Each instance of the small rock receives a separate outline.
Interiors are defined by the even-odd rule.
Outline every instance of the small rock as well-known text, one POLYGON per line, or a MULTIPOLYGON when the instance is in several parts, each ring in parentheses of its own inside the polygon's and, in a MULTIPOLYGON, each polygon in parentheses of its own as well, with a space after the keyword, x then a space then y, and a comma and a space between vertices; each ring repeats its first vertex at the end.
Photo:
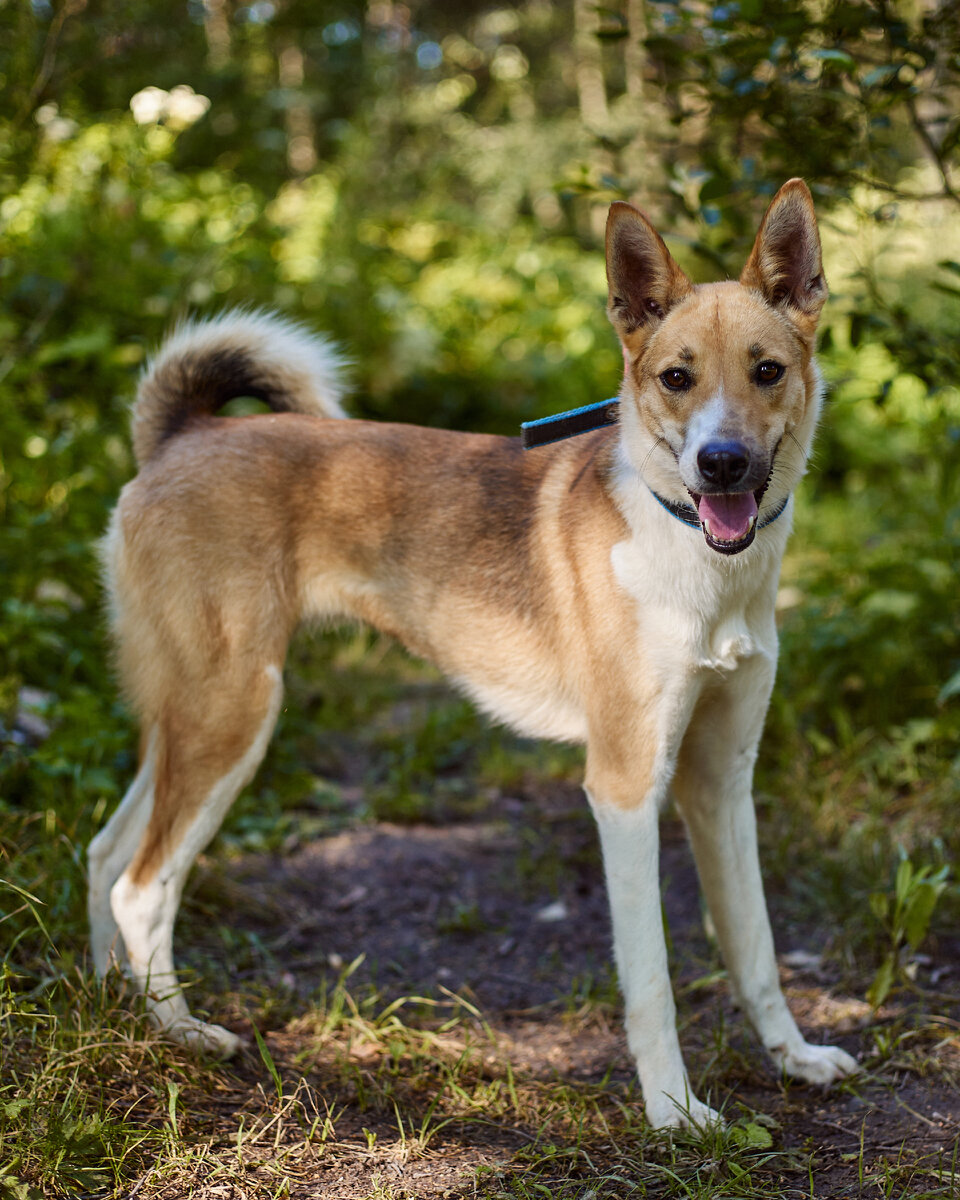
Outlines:
POLYGON ((784 965, 799 970, 819 970, 822 965, 822 955, 814 953, 801 949, 796 949, 781 956, 781 960, 784 965))
POLYGON ((554 923, 562 921, 568 918, 569 914, 568 908, 564 901, 558 900, 544 907, 536 913, 535 918, 537 921, 547 923, 554 923))
POLYGON ((367 895, 368 890, 365 885, 358 884, 343 896, 340 900, 335 903, 334 908, 339 911, 345 910, 355 905, 367 895))

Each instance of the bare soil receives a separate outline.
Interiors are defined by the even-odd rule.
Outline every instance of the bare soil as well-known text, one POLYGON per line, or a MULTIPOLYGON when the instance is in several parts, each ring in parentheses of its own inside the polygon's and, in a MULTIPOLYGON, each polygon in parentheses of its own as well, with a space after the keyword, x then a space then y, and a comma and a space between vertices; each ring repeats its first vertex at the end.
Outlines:
MULTIPOLYGON (((257 961, 228 969, 234 989, 262 986, 285 994, 286 1004, 266 1042, 284 1074, 296 1061, 297 1045, 286 1020, 322 988, 334 986, 342 965, 364 955, 350 980, 351 990, 373 983, 386 1003, 392 997, 417 995, 444 1001, 453 991, 477 1007, 516 1070, 531 1079, 581 1081, 613 1089, 639 1107, 612 974, 607 903, 594 829, 580 790, 571 785, 553 783, 494 797, 482 815, 437 826, 364 822, 284 853, 204 862, 179 937, 180 948, 197 963, 223 953, 223 941, 188 915, 215 903, 235 930, 258 946, 257 961)), ((868 1067, 855 1089, 830 1092, 788 1084, 774 1076, 732 1002, 715 949, 705 933, 694 866, 680 823, 668 817, 663 824, 661 864, 684 1051, 698 1091, 734 1119, 746 1112, 766 1114, 778 1154, 771 1184, 811 1196, 808 1162, 814 1161, 814 1195, 824 1199, 861 1195, 900 1156, 921 1167, 955 1153, 960 1125, 960 1096, 954 1084, 960 1064, 956 1033, 960 1006, 946 998, 902 1000, 874 1015, 862 999, 865 979, 844 988, 838 970, 820 956, 824 932, 787 919, 781 897, 770 895, 785 990, 808 1038, 840 1044, 868 1067), (883 1061, 875 1053, 876 1031, 915 1029, 922 1056, 896 1050, 883 1061), (926 1012, 945 1019, 931 1031, 926 1012)), ((474 1172, 482 1164, 496 1174, 536 1131, 497 1125, 457 1127, 433 1141, 425 1157, 393 1163, 366 1153, 367 1129, 397 1138, 394 1114, 365 1110, 354 1095, 337 1093, 339 1142, 357 1145, 354 1160, 319 1161, 292 1196, 345 1199, 390 1185, 401 1195, 428 1197, 475 1195, 474 1172)), ((220 1120, 235 1121, 264 1067, 254 1053, 236 1067, 237 1096, 225 1095, 220 1120)), ((956 987, 945 946, 940 960, 928 964, 941 986, 956 987)), ((249 1036, 252 1031, 238 1009, 225 1022, 249 1036)), ((206 997, 212 1010, 223 1020, 223 998, 206 997)), ((324 1087, 322 1064, 311 1078, 324 1087)), ((195 1195, 240 1195, 211 1189, 195 1195)))

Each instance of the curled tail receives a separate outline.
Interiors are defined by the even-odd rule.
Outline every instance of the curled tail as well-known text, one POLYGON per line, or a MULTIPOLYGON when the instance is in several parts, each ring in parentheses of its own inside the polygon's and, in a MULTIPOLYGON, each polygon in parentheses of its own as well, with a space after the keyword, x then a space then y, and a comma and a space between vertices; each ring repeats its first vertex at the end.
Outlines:
POLYGON ((178 432, 192 417, 215 413, 227 400, 247 395, 263 401, 274 411, 288 411, 328 417, 345 417, 340 401, 345 390, 343 376, 344 360, 331 343, 278 316, 256 312, 232 311, 208 321, 185 323, 175 330, 144 369, 132 413, 132 437, 136 458, 141 467, 153 457, 165 440, 178 432))

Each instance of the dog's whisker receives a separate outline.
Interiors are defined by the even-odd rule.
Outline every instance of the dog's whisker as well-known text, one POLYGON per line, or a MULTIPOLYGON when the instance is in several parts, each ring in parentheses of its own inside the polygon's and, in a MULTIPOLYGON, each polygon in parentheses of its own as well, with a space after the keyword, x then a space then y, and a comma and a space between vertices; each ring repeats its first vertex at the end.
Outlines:
POLYGON ((661 444, 669 446, 669 444, 661 434, 650 448, 648 452, 645 456, 640 466, 639 471, 641 475, 654 452, 658 449, 661 444))

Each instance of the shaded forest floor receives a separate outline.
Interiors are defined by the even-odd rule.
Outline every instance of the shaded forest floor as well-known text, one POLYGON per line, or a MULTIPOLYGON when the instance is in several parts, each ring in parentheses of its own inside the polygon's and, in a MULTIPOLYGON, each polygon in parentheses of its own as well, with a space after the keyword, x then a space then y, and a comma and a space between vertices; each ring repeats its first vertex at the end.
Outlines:
MULTIPOLYGON (((733 1004, 717 951, 704 923, 695 871, 681 824, 671 812, 662 821, 661 873, 682 1044, 696 1093, 724 1111, 727 1129, 659 1136, 647 1128, 622 1029, 622 1007, 612 966, 608 910, 595 829, 581 790, 579 752, 524 743, 490 727, 423 668, 364 639, 328 645, 318 674, 316 646, 301 644, 290 663, 288 707, 266 764, 189 880, 175 943, 192 1007, 242 1034, 246 1048, 232 1063, 199 1062, 151 1033, 119 976, 99 986, 85 969, 85 936, 60 930, 58 960, 28 960, 37 987, 17 994, 3 1070, 21 1086, 0 1096, 19 1129, 10 1166, 0 1162, 1 1200, 50 1196, 329 1200, 414 1200, 470 1196, 587 1200, 621 1197, 947 1197, 960 1187, 960 940, 939 930, 877 1013, 863 999, 878 961, 865 935, 869 909, 851 852, 822 847, 794 800, 759 799, 763 857, 785 991, 808 1038, 841 1044, 862 1062, 862 1075, 827 1094, 776 1078, 733 1004)), ((779 767, 772 782, 800 789, 779 767)))
MULTIPOLYGON (((716 951, 705 932, 693 862, 679 821, 664 821, 661 862, 684 1049, 698 1093, 723 1107, 732 1124, 729 1133, 659 1139, 642 1126, 611 961, 607 904, 593 824, 579 788, 563 781, 489 790, 471 813, 440 825, 356 819, 344 811, 339 832, 301 843, 294 835, 279 852, 205 859, 191 889, 178 943, 207 993, 197 1000, 249 1040, 243 1060, 212 1072, 202 1086, 211 1108, 192 1132, 207 1149, 202 1160, 153 1170, 141 1179, 141 1195, 180 1196, 186 1167, 192 1196, 359 1197, 717 1195, 816 1196, 955 1195, 960 1109, 960 1004, 948 997, 898 996, 876 1014, 817 950, 825 936, 818 924, 786 920, 775 891, 771 899, 786 995, 810 1038, 840 1043, 863 1062, 863 1077, 829 1094, 776 1079, 732 1003, 716 951), (257 1049, 250 1013, 264 1035, 264 1050, 257 1049), (243 1128, 256 1130, 240 1153, 243 1128)), ((923 966, 942 985, 955 985, 956 946, 943 945, 923 966)), ((188 1112, 202 1107, 185 1088, 180 1100, 188 1112)))
MULTIPOLYGON (((724 1140, 683 1135, 668 1152, 639 1127, 640 1105, 622 1030, 610 958, 606 899, 590 816, 576 787, 561 785, 490 800, 482 817, 439 827, 371 822, 288 852, 206 863, 194 886, 191 911, 228 907, 234 914, 234 933, 258 946, 258 967, 233 972, 226 1002, 210 996, 212 1006, 253 1043, 244 990, 267 988, 283 996, 264 1039, 289 1097, 301 1087, 300 1104, 316 1090, 320 1110, 337 1114, 325 1154, 312 1155, 294 1122, 293 1147, 283 1138, 276 1147, 293 1196, 420 1196, 540 1194, 567 1195, 779 1194, 829 1196, 950 1194, 960 1125, 958 1003, 940 1007, 935 1019, 922 1001, 892 1003, 875 1017, 863 999, 849 995, 814 950, 820 930, 779 924, 783 979, 794 1010, 812 1040, 835 1040, 864 1061, 864 1078, 830 1094, 776 1080, 732 1005, 714 950, 704 934, 694 868, 679 822, 665 822, 661 868, 673 945, 683 1044, 700 1093, 723 1105, 734 1124, 731 1161, 724 1163, 724 1140), (436 1028, 439 1014, 457 1017, 432 1064, 430 1046, 398 1052, 387 1033, 369 1031, 363 1018, 305 1056, 299 1013, 332 988, 341 964, 362 953, 348 986, 357 996, 375 988, 380 1010, 405 996, 426 997, 437 1009, 410 1002, 396 1012, 415 1027, 436 1028), (504 1085, 507 1109, 487 1121, 477 1099, 420 1147, 414 1131, 440 1096, 437 1086, 457 1054, 463 1084, 504 1085), (674 1192, 667 1168, 700 1190, 674 1192), (564 1132, 588 1111, 591 1118, 565 1146, 564 1132), (412 1059, 412 1078, 404 1080, 404 1053, 412 1059)), ((226 1094, 217 1102, 218 1139, 233 1141, 242 1114, 261 1122, 276 1104, 251 1104, 264 1064, 254 1044, 245 1062, 223 1073, 226 1094)), ((195 918, 182 935, 199 967, 219 938, 202 938, 195 918)), ((193 1195, 245 1195, 240 1183, 225 1189, 213 1169, 208 1188, 195 1181, 193 1195)), ((157 1194, 174 1196, 177 1188, 157 1181, 157 1194)))

